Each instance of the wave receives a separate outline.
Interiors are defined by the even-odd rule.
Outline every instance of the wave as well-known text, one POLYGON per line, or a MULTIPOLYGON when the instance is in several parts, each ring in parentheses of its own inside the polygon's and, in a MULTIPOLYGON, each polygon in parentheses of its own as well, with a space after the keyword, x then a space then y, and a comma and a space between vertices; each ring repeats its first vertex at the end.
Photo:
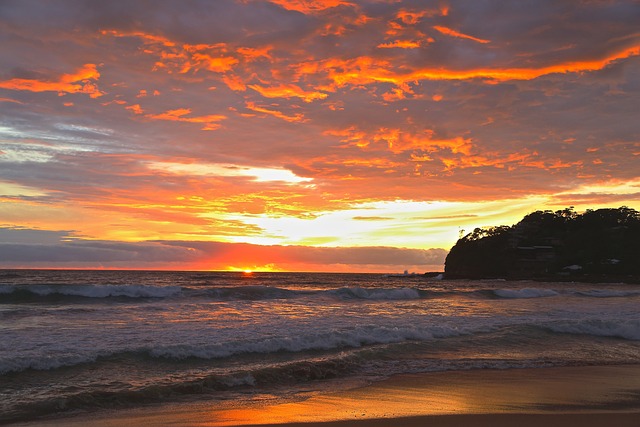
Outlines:
POLYGON ((252 368, 222 374, 204 373, 195 378, 191 375, 171 375, 171 380, 138 385, 122 382, 118 389, 98 388, 94 385, 92 389, 76 391, 67 394, 57 393, 55 397, 45 398, 35 402, 18 404, 0 414, 0 421, 26 421, 38 417, 68 411, 127 408, 140 405, 180 400, 187 396, 208 395, 215 393, 217 399, 237 399, 237 392, 246 395, 257 388, 268 387, 271 393, 279 393, 272 387, 295 386, 284 390, 296 390, 295 385, 344 377, 359 373, 380 379, 380 371, 386 376, 395 374, 410 373, 438 372, 456 370, 539 368, 562 365, 562 362, 553 362, 542 359, 511 360, 479 359, 438 360, 422 359, 408 361, 400 364, 382 360, 371 360, 361 355, 340 353, 329 357, 311 358, 273 364, 269 366, 257 365, 252 368))
POLYGON ((478 328, 473 330, 444 325, 396 327, 387 326, 363 326, 327 332, 302 335, 271 337, 249 340, 240 340, 223 343, 213 343, 200 345, 190 344, 160 345, 153 347, 137 347, 125 348, 112 352, 99 352, 76 354, 66 352, 58 354, 49 354, 38 357, 23 356, 19 357, 0 359, 0 374, 30 370, 50 370, 95 362, 99 359, 135 354, 145 357, 172 360, 199 359, 223 359, 245 354, 269 354, 281 352, 300 353, 298 352, 357 348, 370 345, 396 343, 410 341, 424 341, 462 335, 477 332, 478 328))
POLYGON ((382 301, 427 299, 456 296, 472 296, 486 298, 492 298, 519 299, 552 297, 561 295, 566 296, 585 296, 597 298, 629 297, 640 296, 640 290, 623 290, 599 289, 585 290, 535 288, 493 289, 489 288, 472 290, 425 289, 404 287, 403 288, 343 287, 338 289, 324 290, 292 290, 269 286, 249 286, 216 288, 208 290, 207 294, 215 298, 248 300, 297 298, 302 296, 323 297, 328 296, 345 301, 352 300, 375 300, 382 301))
POLYGON ((0 302, 16 302, 43 299, 59 298, 63 297, 96 298, 122 297, 131 298, 164 298, 179 295, 183 289, 178 286, 129 285, 0 285, 0 302))
POLYGON ((501 298, 519 299, 526 298, 536 298, 556 296, 559 295, 559 292, 550 289, 528 288, 522 289, 499 289, 492 291, 495 295, 501 298))
POLYGON ((205 297, 223 301, 238 300, 252 300, 291 299, 306 296, 327 296, 344 300, 395 300, 416 299, 426 297, 425 293, 413 288, 377 288, 347 287, 331 290, 293 290, 271 286, 258 285, 248 286, 206 287, 196 288, 173 286, 132 285, 0 285, 0 302, 26 302, 66 298, 113 298, 117 297, 132 298, 165 298, 181 296, 205 297))
POLYGON ((314 293, 310 291, 295 291, 276 287, 260 285, 256 285, 254 286, 220 287, 221 288, 210 288, 205 291, 205 295, 216 299, 229 300, 233 300, 237 299, 242 300, 284 299, 293 298, 303 295, 314 293))
POLYGON ((455 328, 444 326, 418 327, 378 327, 361 327, 337 331, 290 337, 275 337, 252 341, 240 341, 223 344, 214 344, 196 347, 189 345, 178 345, 156 348, 150 351, 150 356, 174 359, 196 358, 207 359, 225 358, 240 354, 255 353, 265 354, 280 352, 300 352, 314 350, 327 350, 343 348, 357 348, 367 345, 397 343, 407 341, 425 341, 440 338, 459 335, 465 333, 455 328))
POLYGON ((22 285, 0 284, 0 303, 10 303, 69 300, 89 298, 97 299, 116 298, 136 299, 141 298, 167 298, 182 297, 207 298, 224 301, 243 300, 251 301, 258 300, 308 298, 336 298, 343 301, 357 301, 361 300, 380 301, 393 301, 456 297, 496 298, 515 299, 552 297, 560 295, 599 298, 632 297, 640 296, 640 290, 608 289, 591 289, 587 290, 534 288, 489 288, 456 290, 443 288, 438 289, 414 287, 390 288, 351 286, 334 289, 304 289, 298 288, 290 289, 283 287, 264 285, 220 286, 216 287, 204 286, 169 286, 134 284, 130 285, 62 284, 40 284, 22 285))
POLYGON ((223 287, 207 289, 205 294, 216 299, 231 300, 235 299, 244 300, 285 299, 291 299, 305 296, 320 297, 330 297, 337 298, 341 300, 403 300, 418 299, 425 296, 418 289, 406 288, 376 288, 354 287, 345 287, 337 289, 327 290, 293 290, 269 286, 257 285, 255 286, 223 287))
MULTIPOLYGON (((8 409, 0 412, 0 421, 24 421, 50 414, 68 411, 131 407, 136 405, 169 401, 190 395, 210 394, 214 392, 239 391, 254 387, 293 384, 340 377, 355 369, 358 365, 357 357, 338 355, 331 358, 326 358, 302 360, 268 366, 259 365, 252 369, 219 374, 206 373, 196 378, 192 375, 177 376, 174 372, 169 381, 160 380, 156 383, 137 384, 122 382, 116 389, 107 387, 98 388, 94 384, 91 389, 77 391, 66 394, 58 392, 55 397, 45 398, 35 402, 19 403, 8 409)), ((231 393, 227 398, 234 398, 231 393)))
POLYGON ((554 332, 572 334, 622 338, 627 340, 640 341, 640 319, 596 320, 598 319, 587 319, 583 320, 572 320, 558 321, 543 326, 554 332))
POLYGON ((330 294, 336 296, 341 299, 354 299, 377 300, 408 300, 421 298, 421 294, 417 289, 409 288, 394 288, 388 289, 372 288, 350 287, 346 287, 335 290, 327 291, 330 294))
POLYGON ((635 296, 640 296, 640 290, 630 291, 632 290, 623 290, 601 289, 593 289, 595 290, 581 291, 577 291, 577 294, 584 296, 600 298, 626 297, 635 296))

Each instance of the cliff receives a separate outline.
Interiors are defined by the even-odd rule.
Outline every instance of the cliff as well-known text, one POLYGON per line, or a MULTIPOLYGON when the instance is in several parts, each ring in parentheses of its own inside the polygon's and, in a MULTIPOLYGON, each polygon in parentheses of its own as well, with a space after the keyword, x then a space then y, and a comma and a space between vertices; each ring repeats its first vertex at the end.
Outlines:
POLYGON ((637 281, 640 276, 640 212, 626 207, 614 209, 588 210, 580 215, 571 208, 557 211, 536 211, 526 216, 516 225, 485 228, 479 228, 459 239, 448 255, 445 262, 445 277, 450 278, 559 278, 566 277, 591 280, 626 280, 637 281))

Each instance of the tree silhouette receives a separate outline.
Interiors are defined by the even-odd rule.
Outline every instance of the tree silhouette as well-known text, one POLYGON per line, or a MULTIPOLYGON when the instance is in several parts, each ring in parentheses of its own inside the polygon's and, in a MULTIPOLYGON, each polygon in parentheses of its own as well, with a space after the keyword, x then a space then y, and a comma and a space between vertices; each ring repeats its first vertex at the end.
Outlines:
POLYGON ((630 276, 640 277, 640 212, 624 206, 616 209, 611 208, 586 211, 582 214, 576 213, 572 207, 556 211, 538 211, 528 214, 518 223, 513 226, 478 228, 460 238, 451 250, 445 262, 445 273, 448 278, 523 278, 577 276, 585 278, 608 278, 630 276))

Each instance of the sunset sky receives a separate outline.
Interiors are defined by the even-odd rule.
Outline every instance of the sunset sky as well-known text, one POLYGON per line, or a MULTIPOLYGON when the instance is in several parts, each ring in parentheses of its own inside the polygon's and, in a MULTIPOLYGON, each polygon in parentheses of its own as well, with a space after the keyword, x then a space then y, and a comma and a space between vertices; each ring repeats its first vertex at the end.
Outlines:
POLYGON ((462 1, 344 0, 87 1, 3 0, 0 8, 0 267, 121 268, 299 271, 367 271, 388 272, 441 270, 447 252, 461 234, 480 226, 509 225, 537 209, 628 207, 640 209, 640 2, 597 0, 462 1))

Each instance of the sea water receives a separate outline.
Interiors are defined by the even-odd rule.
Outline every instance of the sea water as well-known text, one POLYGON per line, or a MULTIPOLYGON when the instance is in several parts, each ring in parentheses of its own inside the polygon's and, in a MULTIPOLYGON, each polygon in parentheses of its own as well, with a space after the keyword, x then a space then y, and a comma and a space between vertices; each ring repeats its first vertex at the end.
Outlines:
POLYGON ((640 363, 640 286, 630 285, 481 280, 477 281, 449 281, 419 276, 393 277, 377 274, 261 273, 0 270, 0 423, 53 415, 198 400, 243 402, 264 395, 293 400, 312 392, 351 386, 383 379, 393 374, 478 369, 507 369, 640 363))

